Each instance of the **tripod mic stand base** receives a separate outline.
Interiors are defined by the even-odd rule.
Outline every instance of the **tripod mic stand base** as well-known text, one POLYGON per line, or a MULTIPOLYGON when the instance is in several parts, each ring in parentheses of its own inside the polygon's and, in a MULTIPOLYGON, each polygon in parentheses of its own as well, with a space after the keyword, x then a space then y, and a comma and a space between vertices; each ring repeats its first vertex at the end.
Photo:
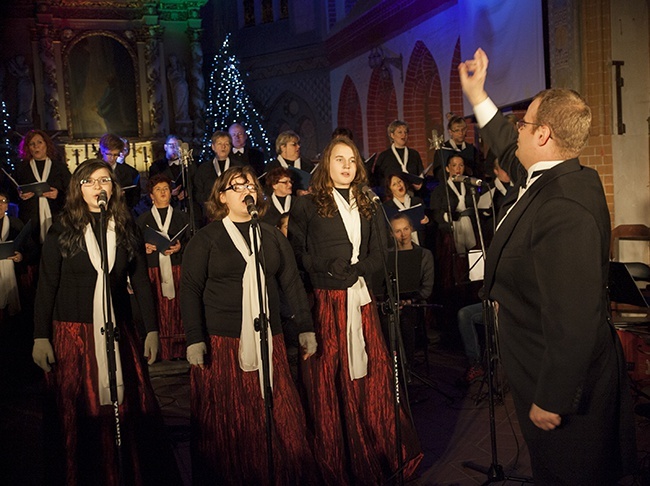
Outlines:
POLYGON ((481 484, 486 485, 497 482, 510 481, 522 483, 533 484, 533 479, 528 477, 512 476, 506 476, 501 465, 499 464, 492 464, 488 467, 482 466, 470 461, 466 461, 462 463, 462 466, 482 473, 487 476, 487 480, 481 484))

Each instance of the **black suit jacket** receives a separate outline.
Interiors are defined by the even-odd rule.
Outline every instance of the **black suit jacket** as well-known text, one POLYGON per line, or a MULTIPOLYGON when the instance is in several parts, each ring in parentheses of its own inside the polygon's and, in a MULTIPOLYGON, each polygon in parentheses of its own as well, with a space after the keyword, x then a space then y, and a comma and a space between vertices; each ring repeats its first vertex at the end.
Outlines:
MULTIPOLYGON (((542 475, 549 471, 571 484, 608 484, 620 474, 622 460, 631 452, 622 450, 633 443, 633 425, 628 407, 624 363, 616 334, 609 322, 606 295, 610 233, 610 218, 602 184, 596 171, 580 165, 576 158, 563 162, 544 173, 515 204, 496 232, 487 254, 485 276, 485 289, 490 298, 498 302, 498 328, 502 360, 510 381, 522 428, 531 451, 536 479, 542 482, 552 480, 542 475), (527 418, 531 403, 562 416, 562 426, 551 433, 540 430, 527 418), (588 472, 575 473, 575 464, 583 464, 588 472), (584 447, 574 448, 580 442, 584 447)), ((499 112, 482 130, 482 134, 505 168, 517 180, 523 173, 514 153, 516 146, 516 133, 499 112)))
POLYGON ((259 150, 245 146, 243 153, 236 153, 231 150, 230 158, 240 163, 241 166, 250 165, 254 170, 258 177, 264 173, 265 163, 263 153, 259 150))
POLYGON ((119 185, 123 188, 131 186, 136 186, 124 190, 127 205, 131 210, 139 203, 141 194, 140 179, 140 174, 135 168, 125 163, 120 164, 116 164, 113 172, 117 179, 119 185))

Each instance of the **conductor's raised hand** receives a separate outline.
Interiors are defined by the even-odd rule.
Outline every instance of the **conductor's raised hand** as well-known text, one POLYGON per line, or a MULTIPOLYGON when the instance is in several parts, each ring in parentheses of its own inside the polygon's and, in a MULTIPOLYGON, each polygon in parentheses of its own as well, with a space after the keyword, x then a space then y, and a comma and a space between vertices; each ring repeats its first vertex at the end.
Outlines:
POLYGON ((471 105, 475 106, 485 100, 488 96, 485 90, 485 83, 487 75, 487 71, 489 60, 485 52, 479 47, 475 53, 473 59, 460 63, 458 67, 461 84, 463 91, 471 105))

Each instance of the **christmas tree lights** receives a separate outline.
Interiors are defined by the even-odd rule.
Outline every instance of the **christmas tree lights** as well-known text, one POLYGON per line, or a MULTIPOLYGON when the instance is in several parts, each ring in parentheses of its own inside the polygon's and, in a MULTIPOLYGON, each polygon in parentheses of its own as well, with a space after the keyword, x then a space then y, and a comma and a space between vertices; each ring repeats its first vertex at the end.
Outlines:
POLYGON ((222 46, 214 59, 209 81, 208 96, 206 112, 206 128, 202 145, 201 157, 202 161, 213 159, 213 153, 211 149, 211 135, 218 130, 227 131, 230 125, 237 122, 244 126, 248 134, 250 145, 264 151, 267 155, 272 153, 270 143, 262 123, 262 119, 245 89, 244 78, 239 69, 239 60, 230 53, 230 35, 228 34, 222 46))
POLYGON ((9 173, 14 172, 14 159, 16 154, 9 137, 11 130, 9 122, 9 117, 4 100, 2 100, 0 107, 0 167, 9 173))

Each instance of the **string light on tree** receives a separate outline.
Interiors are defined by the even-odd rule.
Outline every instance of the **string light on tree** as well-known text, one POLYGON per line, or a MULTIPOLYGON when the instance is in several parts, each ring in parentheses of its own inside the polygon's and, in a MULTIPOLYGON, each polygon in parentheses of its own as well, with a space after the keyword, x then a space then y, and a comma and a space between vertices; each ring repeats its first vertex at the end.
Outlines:
POLYGON ((9 122, 9 117, 4 100, 2 100, 0 107, 0 167, 11 173, 14 169, 14 162, 15 152, 11 143, 9 136, 11 129, 9 122))
POLYGON ((201 160, 210 160, 213 156, 211 149, 211 135, 218 130, 227 131, 230 125, 237 122, 243 124, 247 129, 250 145, 261 149, 267 153, 271 153, 271 146, 265 130, 262 124, 262 119, 246 90, 243 76, 239 68, 239 60, 230 53, 230 34, 228 34, 223 44, 214 59, 209 82, 206 116, 206 129, 202 146, 201 160))

